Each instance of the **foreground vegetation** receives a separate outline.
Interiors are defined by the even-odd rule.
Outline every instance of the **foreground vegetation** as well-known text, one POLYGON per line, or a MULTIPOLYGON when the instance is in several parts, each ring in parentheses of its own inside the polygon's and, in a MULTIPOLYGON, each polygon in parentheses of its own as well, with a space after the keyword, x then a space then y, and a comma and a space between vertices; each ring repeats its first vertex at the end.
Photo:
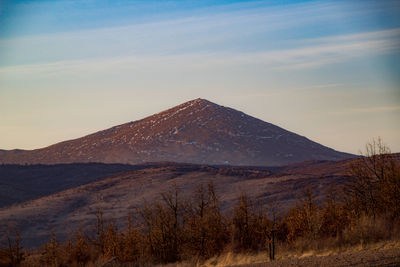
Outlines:
POLYGON ((105 221, 101 209, 96 212, 96 223, 91 230, 79 230, 65 242, 59 242, 54 234, 49 241, 37 250, 28 251, 21 247, 21 238, 17 231, 7 233, 3 247, 0 251, 0 266, 102 266, 119 266, 147 266, 180 262, 186 262, 191 265, 208 262, 213 258, 230 253, 245 254, 263 252, 272 261, 285 251, 305 252, 310 250, 341 249, 359 245, 364 246, 384 240, 392 240, 400 237, 400 170, 399 161, 380 140, 366 146, 366 156, 358 159, 352 165, 350 170, 351 178, 344 187, 328 189, 324 203, 317 205, 311 188, 306 189, 302 198, 286 214, 282 214, 277 206, 272 203, 267 207, 260 206, 255 199, 249 197, 250 193, 239 196, 237 204, 230 215, 220 213, 219 200, 212 183, 198 187, 192 195, 191 199, 183 199, 177 186, 168 190, 158 198, 129 214, 123 227, 118 227, 114 220, 105 221))

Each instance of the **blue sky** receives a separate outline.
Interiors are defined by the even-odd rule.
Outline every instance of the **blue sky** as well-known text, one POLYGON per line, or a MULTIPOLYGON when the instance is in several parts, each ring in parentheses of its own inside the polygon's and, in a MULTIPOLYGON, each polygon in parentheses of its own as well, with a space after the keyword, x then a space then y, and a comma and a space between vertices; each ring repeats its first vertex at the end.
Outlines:
POLYGON ((356 154, 370 140, 379 136, 395 151, 400 151, 400 17, 400 1, 138 1, 0 1, 0 149, 22 148, 27 149, 43 147, 62 140, 76 138, 118 124, 139 119, 191 99, 199 97, 232 107, 336 149, 356 154))

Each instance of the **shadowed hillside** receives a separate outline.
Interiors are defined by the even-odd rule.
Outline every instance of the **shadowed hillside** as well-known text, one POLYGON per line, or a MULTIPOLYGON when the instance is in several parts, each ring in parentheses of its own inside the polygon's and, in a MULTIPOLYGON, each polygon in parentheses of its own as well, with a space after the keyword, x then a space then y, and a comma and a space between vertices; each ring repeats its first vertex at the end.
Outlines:
POLYGON ((144 168, 146 166, 137 166, 117 164, 109 164, 90 163, 86 164, 71 164, 49 165, 28 165, 24 166, 18 165, 0 165, 0 207, 1 207, 41 197, 57 192, 95 181, 117 173, 144 168))
MULTIPOLYGON (((229 212, 241 193, 250 192, 253 198, 262 205, 274 202, 283 211, 295 204, 297 198, 301 196, 305 188, 310 187, 317 193, 316 200, 321 203, 326 189, 332 185, 342 184, 345 178, 344 172, 348 165, 348 160, 336 162, 308 162, 304 164, 305 169, 302 174, 301 163, 293 166, 269 168, 265 167, 245 167, 215 166, 169 163, 134 166, 124 166, 115 165, 112 169, 127 170, 120 174, 113 174, 109 177, 30 201, 0 209, 0 219, 3 228, 8 224, 13 225, 20 229, 26 244, 31 245, 39 243, 46 238, 52 229, 61 229, 61 237, 69 229, 87 225, 95 220, 94 212, 101 207, 106 218, 114 218, 118 221, 123 221, 127 214, 145 203, 159 197, 162 192, 176 185, 185 197, 189 197, 197 186, 213 181, 217 193, 220 197, 222 212, 229 212), (319 174, 321 163, 335 170, 323 175, 319 174), (297 174, 293 173, 295 169, 297 174)), ((66 173, 75 173, 67 168, 77 168, 84 169, 85 164, 79 165, 65 165, 47 166, 48 170, 64 168, 66 173)), ((28 174, 30 169, 40 168, 44 174, 43 166, 21 166, 17 168, 24 169, 28 174)), ((104 165, 88 164, 89 167, 106 169, 104 165)), ((60 184, 67 184, 68 179, 60 179, 60 184)), ((93 178, 87 177, 86 183, 93 178)))

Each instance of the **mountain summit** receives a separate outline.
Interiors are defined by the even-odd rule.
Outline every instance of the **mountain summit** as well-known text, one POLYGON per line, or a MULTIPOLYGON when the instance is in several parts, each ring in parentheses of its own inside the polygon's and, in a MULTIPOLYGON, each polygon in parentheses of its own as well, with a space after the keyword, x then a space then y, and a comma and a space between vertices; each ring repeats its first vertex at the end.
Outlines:
POLYGON ((143 119, 113 127, 84 137, 55 144, 41 149, 31 150, 22 150, 0 151, 0 163, 36 164, 40 163, 46 164, 83 162, 126 163, 134 164, 146 162, 155 162, 166 161, 211 164, 250 165, 280 165, 308 160, 334 160, 346 158, 352 155, 336 151, 274 125, 255 118, 228 107, 224 107, 203 99, 195 99, 143 119))

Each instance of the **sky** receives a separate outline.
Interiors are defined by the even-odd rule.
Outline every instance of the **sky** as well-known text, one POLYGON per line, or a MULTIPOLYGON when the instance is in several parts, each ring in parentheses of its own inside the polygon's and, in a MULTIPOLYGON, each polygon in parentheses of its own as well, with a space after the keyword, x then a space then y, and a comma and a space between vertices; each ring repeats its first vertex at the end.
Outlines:
POLYGON ((291 1, 287 0, 257 1, 200 0, 196 1, 154 1, 78 0, 44 1, 0 0, 0 149, 33 149, 76 138, 123 123, 140 119, 195 98, 204 98, 221 105, 228 106, 301 135, 337 150, 358 154, 371 139, 381 137, 393 152, 400 152, 400 1, 291 1))

